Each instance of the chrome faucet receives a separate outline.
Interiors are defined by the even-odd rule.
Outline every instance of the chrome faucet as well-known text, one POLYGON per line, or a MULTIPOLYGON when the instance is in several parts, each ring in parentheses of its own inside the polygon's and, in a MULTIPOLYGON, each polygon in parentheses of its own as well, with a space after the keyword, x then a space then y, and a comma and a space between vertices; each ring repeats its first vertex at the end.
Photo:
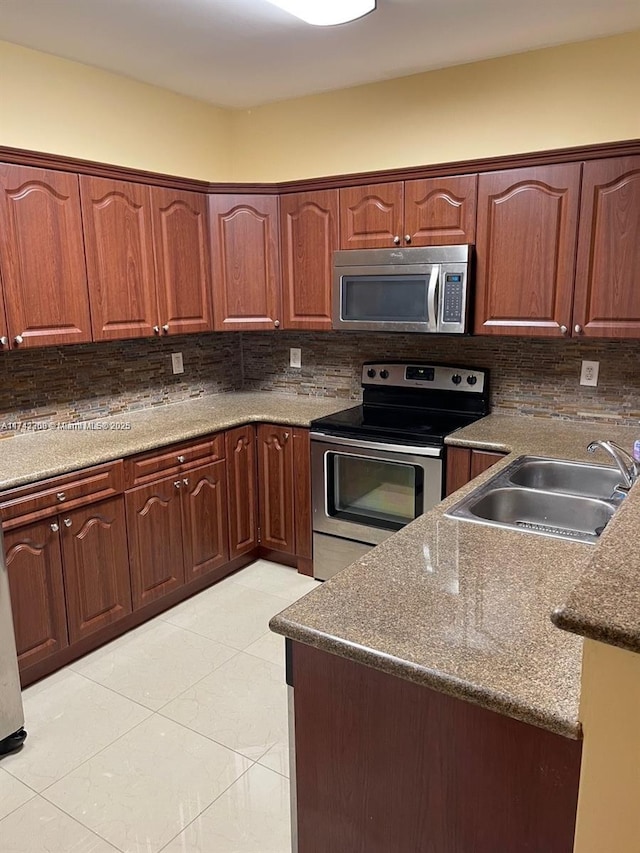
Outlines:
POLYGON ((630 454, 614 442, 603 440, 597 440, 590 443, 587 448, 588 453, 593 453, 600 448, 609 453, 614 460, 623 478, 623 483, 616 487, 615 491, 627 493, 640 476, 640 467, 630 454))

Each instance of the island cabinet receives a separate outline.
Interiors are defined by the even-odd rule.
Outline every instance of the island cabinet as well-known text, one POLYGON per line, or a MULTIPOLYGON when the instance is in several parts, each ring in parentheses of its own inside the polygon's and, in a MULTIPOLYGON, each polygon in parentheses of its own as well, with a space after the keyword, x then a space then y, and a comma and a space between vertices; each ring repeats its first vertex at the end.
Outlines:
POLYGON ((278 425, 260 424, 257 431, 258 447, 259 540, 262 549, 278 552, 296 557, 299 572, 312 575, 312 534, 310 472, 310 443, 309 430, 278 425))
MULTIPOLYGON (((5 548, 20 669, 24 671, 37 667, 64 648, 100 631, 125 617, 131 610, 131 601, 124 503, 122 496, 122 462, 115 462, 5 492, 0 507, 5 535, 5 548)), ((45 673, 36 669, 34 678, 45 673)))
POLYGON ((25 348, 45 345, 88 342, 92 339, 87 278, 84 253, 78 175, 14 165, 0 164, 0 278, 3 287, 7 326, 1 330, 5 348, 25 348))
POLYGON ((446 496, 451 494, 504 458, 506 454, 499 452, 478 450, 473 448, 457 447, 447 447, 446 454, 446 496))
POLYGON ((226 563, 229 559, 226 494, 226 479, 223 436, 217 436, 212 439, 135 457, 126 463, 126 481, 135 485, 126 492, 126 504, 133 606, 136 610, 171 593, 190 581, 213 571, 226 563))
POLYGON ((220 195, 209 195, 209 207, 211 238, 211 254, 213 261, 213 292, 214 324, 216 330, 258 330, 279 328, 282 322, 279 239, 279 205, 277 195, 220 195))
POLYGON ((574 280, 581 170, 580 163, 507 170, 479 175, 476 253, 475 334, 560 336, 571 334, 574 280))
POLYGON ((334 190, 285 194, 280 197, 280 221, 282 256, 282 294, 283 308, 282 329, 329 330, 332 324, 332 306, 333 252, 339 248, 339 190, 334 190))
POLYGON ((288 681, 293 690, 294 771, 292 777, 299 853, 326 853, 333 850, 354 853, 517 853, 573 853, 582 743, 468 702, 303 644, 288 642, 288 681))
POLYGON ((631 157, 589 161, 584 164, 583 173, 573 323, 573 334, 589 337, 640 337, 640 157, 631 157))
POLYGON ((80 180, 94 340, 103 340, 212 330, 207 208, 205 195, 126 182, 81 176, 80 180))
POLYGON ((341 249, 390 248, 397 246, 430 246, 474 243, 475 238, 477 175, 473 174, 349 187, 340 190, 341 249))

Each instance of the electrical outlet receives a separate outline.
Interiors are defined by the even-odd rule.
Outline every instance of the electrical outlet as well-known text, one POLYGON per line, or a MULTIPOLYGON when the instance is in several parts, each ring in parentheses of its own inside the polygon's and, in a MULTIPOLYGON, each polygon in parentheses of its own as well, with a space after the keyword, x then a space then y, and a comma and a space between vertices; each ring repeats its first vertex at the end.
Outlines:
POLYGON ((183 355, 181 351, 176 353, 172 353, 171 357, 172 361, 172 366, 173 374, 180 374, 184 373, 183 355))
POLYGON ((580 385, 591 386, 598 386, 599 362, 595 361, 582 361, 582 364, 580 380, 580 385))
POLYGON ((290 367, 297 368, 301 368, 301 348, 290 348, 290 367))

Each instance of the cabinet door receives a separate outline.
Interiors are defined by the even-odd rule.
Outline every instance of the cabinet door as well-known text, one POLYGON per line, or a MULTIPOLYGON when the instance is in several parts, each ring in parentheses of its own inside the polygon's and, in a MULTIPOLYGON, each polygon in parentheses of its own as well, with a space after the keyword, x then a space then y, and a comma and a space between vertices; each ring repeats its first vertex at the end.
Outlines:
POLYGON ((592 337, 640 337, 640 156, 588 162, 584 164, 577 263, 574 314, 574 333, 592 337))
POLYGON ((504 171, 480 175, 478 187, 477 256, 475 333, 480 334, 559 336, 567 334, 571 326, 578 205, 581 164, 566 164, 504 171))
POLYGON ((384 248, 392 248, 403 243, 403 213, 404 186, 402 181, 390 183, 344 188, 340 189, 340 228, 342 249, 384 248))
POLYGON ((229 559, 226 479, 225 473, 226 463, 223 461, 189 470, 183 478, 183 519, 185 574, 187 582, 225 564, 229 559))
POLYGON ((82 176, 80 182, 91 309, 94 341, 149 336, 154 334, 153 327, 158 324, 155 291, 155 277, 149 189, 143 185, 82 176))
POLYGON ((137 609, 159 598, 184 584, 183 542, 181 508, 181 479, 169 477, 155 483, 128 491, 125 495, 131 577, 133 610, 137 609))
POLYGON ((43 345, 87 342, 91 340, 91 328, 78 182, 77 175, 11 165, 0 165, 0 265, 5 294, 8 325, 13 345, 22 348, 43 345))
POLYGON ((292 428, 261 424, 258 428, 258 478, 260 517, 260 543, 264 547, 292 554, 295 553, 293 458, 292 428))
POLYGON ((211 282, 208 237, 208 220, 206 195, 153 187, 149 190, 151 199, 157 276, 158 314, 160 328, 164 334, 211 331, 213 327, 210 303, 211 295, 211 282))
POLYGON ((19 664, 21 669, 37 664, 68 645, 68 640, 60 543, 57 520, 28 525, 6 533, 4 540, 19 664))
POLYGON ((123 496, 119 496, 60 516, 69 637, 71 644, 122 618, 131 612, 131 591, 124 502, 123 496))
POLYGON ((504 458, 504 454, 499 452, 483 451, 471 449, 470 472, 470 478, 473 479, 483 473, 504 458))
POLYGON ((404 194, 405 243, 417 246, 471 244, 475 243, 477 179, 477 175, 458 176, 407 181, 404 186, 404 194))
POLYGON ((333 261, 333 252, 339 248, 339 190, 334 190, 283 195, 280 200, 282 245, 283 287, 283 327, 289 329, 324 330, 331 328, 331 300, 333 261))
POLYGON ((230 558, 232 559, 256 548, 258 544, 258 509, 256 451, 256 428, 248 425, 227 431, 225 435, 228 487, 229 536, 230 558))
POLYGON ((219 330, 257 330, 278 328, 281 323, 278 200, 276 196, 210 195, 209 202, 213 267, 213 287, 214 329, 219 330))
POLYGON ((491 467, 506 455, 500 452, 484 451, 462 447, 447 447, 446 456, 446 497, 451 494, 491 467))

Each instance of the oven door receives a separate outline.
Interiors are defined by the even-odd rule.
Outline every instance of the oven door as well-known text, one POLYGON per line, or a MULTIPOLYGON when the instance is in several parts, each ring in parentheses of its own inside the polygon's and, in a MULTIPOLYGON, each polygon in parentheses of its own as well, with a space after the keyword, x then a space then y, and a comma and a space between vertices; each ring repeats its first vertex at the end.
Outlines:
POLYGON ((424 447, 406 447, 312 433, 313 531, 376 545, 442 500, 443 478, 442 452, 440 448, 424 447))

